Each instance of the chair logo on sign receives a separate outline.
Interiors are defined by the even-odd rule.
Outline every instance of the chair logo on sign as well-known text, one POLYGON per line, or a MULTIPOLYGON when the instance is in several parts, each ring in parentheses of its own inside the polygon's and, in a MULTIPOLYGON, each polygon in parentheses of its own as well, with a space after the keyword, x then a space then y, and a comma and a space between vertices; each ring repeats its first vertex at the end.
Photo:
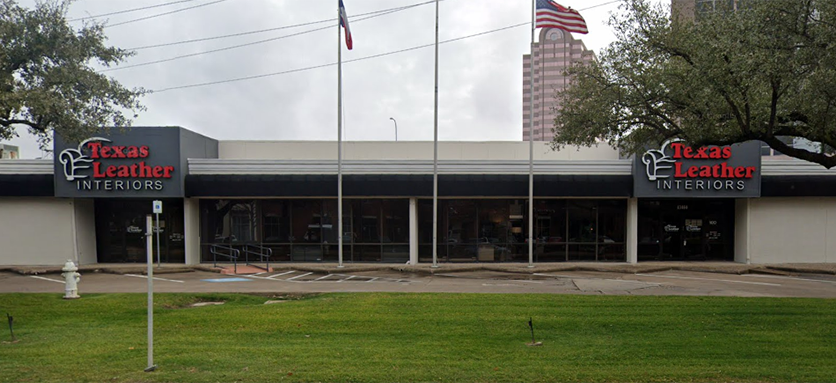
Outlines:
POLYGON ((175 170, 174 166, 149 165, 145 161, 151 153, 149 146, 127 146, 113 145, 110 139, 99 137, 92 137, 81 142, 77 148, 68 148, 61 151, 58 156, 58 161, 63 167, 64 178, 69 182, 75 182, 77 190, 82 191, 120 191, 135 190, 162 191, 164 186, 163 180, 171 179, 175 170), (122 161, 141 160, 127 164, 122 161))
POLYGON ((670 164, 677 162, 666 154, 668 145, 672 143, 682 141, 678 139, 674 139, 665 142, 660 149, 650 149, 642 155, 642 162, 646 167, 646 173, 649 180, 654 181, 661 178, 667 178, 671 175, 658 175, 659 170, 666 170, 671 168, 670 164))
POLYGON ((67 181, 74 181, 78 179, 88 178, 88 175, 80 175, 76 173, 80 170, 87 169, 90 168, 89 164, 93 163, 93 159, 83 153, 84 148, 87 143, 96 141, 107 142, 112 142, 106 138, 94 137, 83 141, 79 145, 77 149, 71 148, 63 150, 59 155, 59 161, 63 166, 64 175, 67 181))

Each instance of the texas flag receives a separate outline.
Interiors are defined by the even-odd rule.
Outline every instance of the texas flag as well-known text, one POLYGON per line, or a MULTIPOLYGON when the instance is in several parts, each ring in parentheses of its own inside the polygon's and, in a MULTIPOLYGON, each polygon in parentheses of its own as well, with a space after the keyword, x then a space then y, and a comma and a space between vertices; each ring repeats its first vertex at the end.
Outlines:
POLYGON ((345 34, 346 46, 350 51, 353 47, 353 42, 350 30, 348 23, 346 11, 342 0, 340 0, 339 3, 340 25, 345 29, 345 34))

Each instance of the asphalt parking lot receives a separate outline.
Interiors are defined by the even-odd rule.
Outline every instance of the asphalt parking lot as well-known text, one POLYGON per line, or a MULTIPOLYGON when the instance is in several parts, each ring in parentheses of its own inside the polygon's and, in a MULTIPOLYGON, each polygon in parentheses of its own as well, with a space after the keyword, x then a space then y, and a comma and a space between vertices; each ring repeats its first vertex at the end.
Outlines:
MULTIPOLYGON (((221 292, 292 293, 357 292, 427 292, 580 294, 605 295, 667 295, 836 298, 836 276, 820 274, 773 275, 765 274, 733 274, 676 270, 637 273, 585 271, 535 272, 525 273, 483 270, 465 271, 453 271, 439 270, 433 273, 412 273, 386 270, 336 272, 284 270, 245 275, 227 275, 206 271, 197 271, 155 274, 155 292, 221 292)), ((86 273, 82 275, 78 294, 126 292, 142 293, 147 291, 147 276, 139 274, 86 273)), ((23 275, 11 272, 0 272, 0 293, 63 293, 64 283, 60 274, 23 275)))

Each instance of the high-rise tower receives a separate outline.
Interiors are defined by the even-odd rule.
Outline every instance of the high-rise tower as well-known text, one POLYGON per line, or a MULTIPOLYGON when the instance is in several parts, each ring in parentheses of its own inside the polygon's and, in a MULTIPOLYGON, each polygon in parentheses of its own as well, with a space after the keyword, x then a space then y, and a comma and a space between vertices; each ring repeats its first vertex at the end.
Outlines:
POLYGON ((531 118, 529 109, 531 92, 530 71, 531 57, 534 56, 534 109, 533 113, 534 123, 534 141, 551 141, 554 135, 552 129, 554 125, 555 111, 561 107, 560 101, 556 96, 557 92, 566 88, 571 82, 571 78, 564 76, 565 69, 576 63, 582 63, 587 64, 594 60, 594 53, 586 48, 582 40, 577 40, 568 32, 551 28, 543 28, 539 34, 539 42, 534 43, 531 49, 531 55, 523 55, 523 121, 522 140, 526 142, 529 138, 529 130, 531 118))

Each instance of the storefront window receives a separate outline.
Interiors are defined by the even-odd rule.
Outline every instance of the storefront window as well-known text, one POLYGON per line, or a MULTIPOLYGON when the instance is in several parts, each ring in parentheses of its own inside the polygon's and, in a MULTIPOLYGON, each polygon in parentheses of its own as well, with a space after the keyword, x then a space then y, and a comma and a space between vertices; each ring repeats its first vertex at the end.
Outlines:
POLYGON ((261 201, 262 211, 263 233, 263 243, 288 243, 292 242, 291 237, 291 230, 290 201, 284 200, 266 200, 261 201))
POLYGON ((390 244, 394 243, 409 244, 409 204, 399 200, 381 200, 381 211, 383 215, 383 235, 381 242, 385 244, 390 244))
POLYGON ((566 200, 548 199, 550 200, 535 200, 535 226, 537 242, 535 249, 535 262, 559 262, 567 260, 566 233, 567 222, 566 211, 566 200))
MULTIPOLYGON (((626 260, 624 243, 626 235, 626 200, 592 200, 536 199, 534 208, 535 233, 534 262, 593 261, 622 261, 626 260)), ((528 260, 528 214, 527 201, 518 199, 439 199, 439 224, 438 257, 441 262, 523 262, 528 260)), ((419 200, 419 261, 428 262, 432 260, 432 200, 419 200)))
MULTIPOLYGON (((201 200, 201 219, 202 259, 206 262, 212 262, 216 256, 212 254, 212 247, 238 250, 243 258, 252 255, 244 250, 256 247, 272 249, 271 261, 282 261, 313 262, 322 261, 337 262, 338 256, 337 199, 272 199, 267 200, 201 200)), ((407 199, 343 199, 344 262, 404 262, 408 260, 409 207, 407 199)), ((247 258, 251 261, 257 260, 256 256, 247 258)), ((222 256, 218 261, 230 261, 222 256)))

